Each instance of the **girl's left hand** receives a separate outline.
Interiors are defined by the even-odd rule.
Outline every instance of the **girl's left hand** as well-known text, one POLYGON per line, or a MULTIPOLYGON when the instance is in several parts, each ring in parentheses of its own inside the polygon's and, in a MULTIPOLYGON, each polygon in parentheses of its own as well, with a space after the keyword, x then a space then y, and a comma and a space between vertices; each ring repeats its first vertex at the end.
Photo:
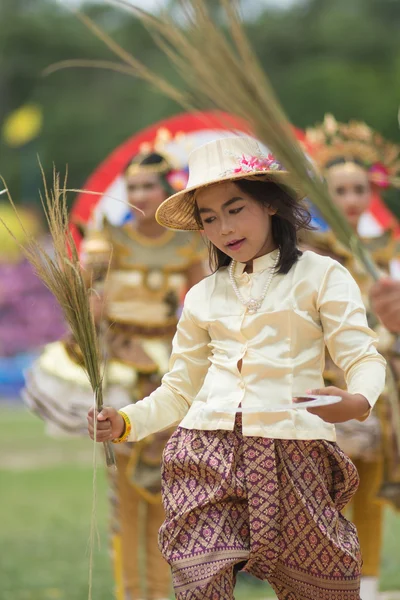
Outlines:
MULTIPOLYGON (((359 419, 366 418, 371 408, 367 399, 362 394, 352 394, 339 388, 332 386, 320 389, 308 390, 306 394, 315 395, 326 395, 339 396, 343 399, 339 402, 331 405, 306 409, 311 413, 316 415, 328 423, 341 423, 353 419, 359 419)), ((308 399, 299 397, 294 399, 294 402, 300 403, 308 399)))

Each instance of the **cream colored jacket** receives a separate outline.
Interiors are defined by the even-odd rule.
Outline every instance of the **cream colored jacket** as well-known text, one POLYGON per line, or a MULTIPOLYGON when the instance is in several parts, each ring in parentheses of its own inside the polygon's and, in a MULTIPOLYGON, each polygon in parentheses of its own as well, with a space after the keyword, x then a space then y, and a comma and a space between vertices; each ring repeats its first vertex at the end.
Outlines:
MULTIPOLYGON (((248 314, 232 288, 227 268, 221 269, 192 288, 186 297, 184 308, 174 340, 169 372, 163 378, 162 385, 147 398, 123 409, 133 425, 129 440, 134 441, 176 424, 189 429, 212 430, 233 430, 236 407, 243 408, 243 435, 282 439, 318 439, 335 440, 335 427, 305 410, 293 410, 292 398, 304 394, 307 390, 323 387, 325 344, 336 364, 344 371, 349 393, 365 395, 372 407, 384 388, 386 362, 376 349, 377 337, 368 327, 364 308, 359 289, 347 270, 330 258, 306 250, 287 275, 275 275, 260 310, 254 314, 248 314), (261 406, 265 412, 256 412, 261 406)), ((245 265, 237 263, 235 276, 240 290, 244 298, 259 298, 276 256, 276 251, 254 260, 252 274, 244 273, 245 265)))

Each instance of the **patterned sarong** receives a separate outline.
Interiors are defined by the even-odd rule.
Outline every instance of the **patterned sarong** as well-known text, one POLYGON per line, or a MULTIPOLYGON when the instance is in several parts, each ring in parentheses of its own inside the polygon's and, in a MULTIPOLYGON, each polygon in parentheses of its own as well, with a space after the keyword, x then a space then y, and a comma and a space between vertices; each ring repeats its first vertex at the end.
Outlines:
POLYGON ((359 583, 361 564, 359 545, 355 528, 340 512, 357 490, 358 474, 350 459, 335 444, 325 441, 282 440, 242 436, 240 415, 233 431, 203 431, 180 428, 173 434, 164 452, 163 473, 163 497, 166 519, 160 531, 160 545, 162 553, 171 566, 176 597, 180 600, 232 600, 237 570, 243 570, 260 579, 269 581, 281 600, 359 600, 359 583))

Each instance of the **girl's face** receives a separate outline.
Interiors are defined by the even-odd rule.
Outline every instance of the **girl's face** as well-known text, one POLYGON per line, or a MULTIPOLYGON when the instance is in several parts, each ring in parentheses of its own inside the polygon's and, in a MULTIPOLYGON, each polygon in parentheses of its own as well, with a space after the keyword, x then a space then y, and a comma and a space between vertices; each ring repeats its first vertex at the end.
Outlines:
POLYGON ((343 212, 351 226, 356 230, 362 215, 368 208, 371 200, 371 192, 367 172, 361 167, 353 163, 338 164, 330 167, 326 176, 329 191, 333 200, 343 212))
POLYGON ((166 198, 167 194, 157 174, 146 173, 140 173, 126 177, 126 185, 129 203, 141 210, 144 214, 138 211, 134 211, 136 221, 140 223, 146 221, 146 222, 155 220, 155 215, 157 210, 160 205, 166 198))
POLYGON ((270 207, 262 205, 240 189, 235 183, 229 181, 202 188, 196 195, 196 201, 205 234, 212 244, 233 259, 239 262, 246 263, 275 249, 276 245, 273 240, 271 229, 271 217, 276 211, 270 207))

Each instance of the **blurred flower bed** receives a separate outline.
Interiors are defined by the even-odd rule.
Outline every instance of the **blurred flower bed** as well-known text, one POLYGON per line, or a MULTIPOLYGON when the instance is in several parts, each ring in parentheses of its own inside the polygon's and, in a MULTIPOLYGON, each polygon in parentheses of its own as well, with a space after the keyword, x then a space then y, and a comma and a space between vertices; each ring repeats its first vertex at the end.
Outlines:
POLYGON ((24 260, 9 264, 0 262, 0 395, 9 399, 16 397, 23 384, 23 372, 31 363, 40 351, 43 345, 60 338, 65 332, 65 326, 61 312, 52 295, 36 276, 30 264, 24 260))

